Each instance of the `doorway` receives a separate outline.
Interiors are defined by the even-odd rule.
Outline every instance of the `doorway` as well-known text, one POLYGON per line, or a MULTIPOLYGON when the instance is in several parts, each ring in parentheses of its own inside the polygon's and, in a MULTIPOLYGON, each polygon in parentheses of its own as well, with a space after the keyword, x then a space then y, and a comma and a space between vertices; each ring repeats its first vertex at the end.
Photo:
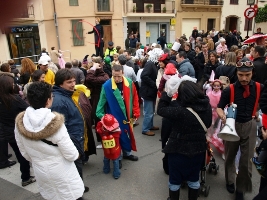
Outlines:
MULTIPOLYGON (((169 24, 167 23, 147 23, 146 26, 146 34, 147 32, 146 39, 146 44, 158 43, 157 42, 157 40, 163 32, 165 33, 166 41, 167 42, 168 42, 169 36, 169 24)), ((162 48, 164 48, 163 46, 162 48)))
POLYGON ((208 19, 207 24, 207 30, 208 32, 212 30, 214 27, 215 29, 215 19, 208 19))
POLYGON ((226 18, 225 29, 226 31, 230 31, 233 32, 235 30, 239 30, 238 27, 238 17, 236 16, 229 16, 226 18))
POLYGON ((100 23, 103 27, 104 33, 104 39, 103 37, 104 45, 104 52, 108 47, 108 42, 111 41, 112 41, 112 35, 111 20, 109 19, 101 19, 100 23))
MULTIPOLYGON (((21 38, 16 38, 16 41, 18 53, 18 57, 23 57, 36 55, 35 48, 34 48, 35 46, 33 37, 23 37, 25 38, 19 37, 21 38)), ((36 62, 36 60, 32 57, 28 57, 34 62, 36 62)))

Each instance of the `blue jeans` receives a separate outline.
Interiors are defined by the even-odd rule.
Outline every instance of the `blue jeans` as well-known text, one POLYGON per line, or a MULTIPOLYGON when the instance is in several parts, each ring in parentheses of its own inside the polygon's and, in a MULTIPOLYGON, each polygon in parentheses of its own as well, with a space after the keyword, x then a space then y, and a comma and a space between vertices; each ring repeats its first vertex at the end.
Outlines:
MULTIPOLYGON (((114 160, 112 160, 113 162, 113 177, 115 178, 119 178, 121 173, 120 174, 119 163, 119 158, 121 157, 118 158, 114 160)), ((106 175, 107 174, 110 172, 110 159, 109 159, 105 157, 104 157, 103 161, 104 163, 103 171, 106 175)))
POLYGON ((142 133, 148 132, 150 128, 154 127, 153 126, 153 120, 155 109, 155 101, 146 100, 144 99, 143 107, 144 117, 142 128, 142 133))

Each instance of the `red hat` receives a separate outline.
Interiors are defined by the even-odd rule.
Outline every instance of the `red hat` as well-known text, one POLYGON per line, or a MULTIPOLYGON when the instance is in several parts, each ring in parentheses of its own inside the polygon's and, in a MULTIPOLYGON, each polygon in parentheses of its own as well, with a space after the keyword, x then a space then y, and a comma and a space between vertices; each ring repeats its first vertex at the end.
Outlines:
POLYGON ((172 75, 176 74, 177 71, 176 68, 173 63, 168 63, 166 66, 165 70, 164 71, 165 74, 168 75, 172 75))
POLYGON ((118 128, 119 126, 119 124, 117 120, 113 115, 109 114, 105 114, 101 119, 101 122, 105 129, 109 130, 107 131, 112 131, 118 128))
POLYGON ((168 58, 168 54, 162 54, 158 60, 159 61, 163 61, 167 59, 168 58))

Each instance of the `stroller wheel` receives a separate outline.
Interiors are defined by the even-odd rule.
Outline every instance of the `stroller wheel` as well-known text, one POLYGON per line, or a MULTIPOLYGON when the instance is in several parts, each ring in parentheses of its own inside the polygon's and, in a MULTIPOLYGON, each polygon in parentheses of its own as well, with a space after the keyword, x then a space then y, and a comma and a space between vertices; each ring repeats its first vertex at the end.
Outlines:
POLYGON ((211 173, 212 171, 212 167, 213 169, 212 163, 210 163, 208 168, 208 172, 211 173))
POLYGON ((204 192, 204 196, 207 197, 209 195, 210 187, 209 185, 208 185, 204 187, 204 191, 202 192, 204 192))
POLYGON ((219 169, 219 165, 217 165, 215 169, 215 175, 218 173, 219 169))

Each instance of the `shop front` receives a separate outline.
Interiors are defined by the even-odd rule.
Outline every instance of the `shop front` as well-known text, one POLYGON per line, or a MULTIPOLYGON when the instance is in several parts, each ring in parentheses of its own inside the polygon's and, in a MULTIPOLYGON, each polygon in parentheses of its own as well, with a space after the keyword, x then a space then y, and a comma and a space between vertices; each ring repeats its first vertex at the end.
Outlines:
POLYGON ((29 25, 25 26, 9 27, 9 34, 8 32, 7 37, 10 53, 10 57, 16 61, 16 64, 20 64, 21 62, 22 57, 27 57, 31 59, 32 61, 37 62, 38 60, 38 56, 35 56, 40 54, 41 50, 40 39, 39 34, 39 30, 37 25, 29 25))

